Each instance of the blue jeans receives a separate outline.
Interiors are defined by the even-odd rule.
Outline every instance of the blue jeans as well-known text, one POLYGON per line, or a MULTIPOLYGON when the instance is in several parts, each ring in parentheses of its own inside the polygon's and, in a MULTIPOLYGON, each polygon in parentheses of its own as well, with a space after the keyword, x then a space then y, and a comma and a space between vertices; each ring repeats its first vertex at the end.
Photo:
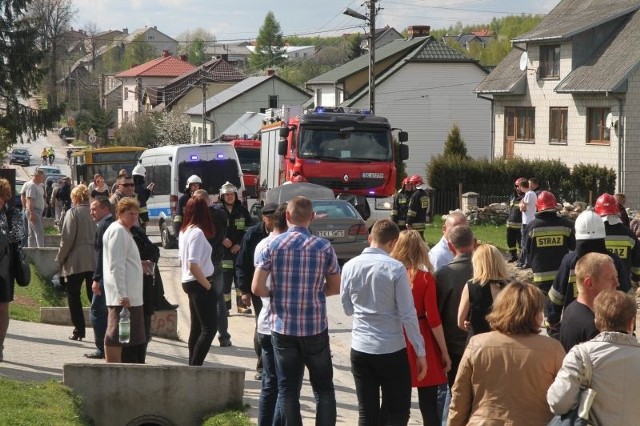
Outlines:
POLYGON ((93 294, 90 310, 90 318, 92 322, 94 333, 95 344, 98 351, 104 354, 104 339, 107 327, 108 311, 107 309, 103 286, 101 284, 101 295, 93 294))
POLYGON ((258 414, 258 426, 269 426, 280 423, 280 417, 276 411, 278 392, 278 385, 273 348, 271 340, 271 335, 267 335, 258 333, 258 341, 261 348, 262 368, 262 379, 261 390, 259 399, 258 414))
POLYGON ((335 391, 333 381, 333 370, 331 358, 328 329, 318 334, 310 336, 290 336, 277 333, 272 333, 272 338, 278 382, 278 409, 282 424, 289 426, 302 426, 302 421, 299 402, 305 365, 307 367, 316 402, 316 426, 333 426, 336 422, 336 408, 335 391))
POLYGON ((228 331, 228 321, 227 310, 224 297, 224 280, 223 271, 221 263, 214 265, 214 272, 212 276, 212 283, 214 292, 216 296, 217 312, 218 338, 220 342, 227 340, 230 340, 230 335, 228 331))

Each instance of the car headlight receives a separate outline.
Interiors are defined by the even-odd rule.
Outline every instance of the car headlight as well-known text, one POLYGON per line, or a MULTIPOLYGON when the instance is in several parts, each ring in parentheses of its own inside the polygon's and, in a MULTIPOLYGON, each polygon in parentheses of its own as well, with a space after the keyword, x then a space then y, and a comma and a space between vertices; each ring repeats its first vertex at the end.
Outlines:
POLYGON ((375 206, 376 210, 392 210, 393 206, 393 197, 387 197, 383 198, 377 198, 375 201, 375 206))

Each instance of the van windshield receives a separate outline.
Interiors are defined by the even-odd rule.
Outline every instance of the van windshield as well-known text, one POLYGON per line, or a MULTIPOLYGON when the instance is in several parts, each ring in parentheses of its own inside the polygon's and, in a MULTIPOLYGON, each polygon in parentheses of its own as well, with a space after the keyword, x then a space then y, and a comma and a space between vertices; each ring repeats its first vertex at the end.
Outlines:
POLYGON ((224 183, 228 181, 235 185, 238 189, 242 187, 240 181, 241 173, 238 169, 238 162, 234 159, 223 159, 221 160, 213 160, 187 161, 183 162, 178 165, 178 187, 181 192, 185 191, 187 181, 190 176, 195 175, 199 176, 203 182, 201 188, 206 190, 211 195, 218 194, 221 187, 224 183))

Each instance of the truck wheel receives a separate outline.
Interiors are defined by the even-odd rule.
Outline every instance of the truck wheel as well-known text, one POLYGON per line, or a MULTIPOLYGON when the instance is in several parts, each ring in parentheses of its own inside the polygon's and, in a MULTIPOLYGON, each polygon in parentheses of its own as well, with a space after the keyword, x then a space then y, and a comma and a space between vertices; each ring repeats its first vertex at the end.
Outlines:
POLYGON ((175 238, 171 236, 166 224, 167 223, 163 223, 161 226, 161 240, 163 248, 168 249, 172 249, 177 248, 177 242, 175 238))

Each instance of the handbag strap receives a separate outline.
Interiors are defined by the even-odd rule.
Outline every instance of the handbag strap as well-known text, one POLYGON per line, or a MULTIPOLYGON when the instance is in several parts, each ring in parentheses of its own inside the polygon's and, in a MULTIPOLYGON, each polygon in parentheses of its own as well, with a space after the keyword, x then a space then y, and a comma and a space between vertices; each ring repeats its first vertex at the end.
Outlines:
POLYGON ((578 344, 577 347, 579 353, 582 360, 583 367, 582 372, 582 386, 586 387, 590 387, 591 379, 592 377, 593 367, 591 359, 586 347, 582 344, 578 344))

